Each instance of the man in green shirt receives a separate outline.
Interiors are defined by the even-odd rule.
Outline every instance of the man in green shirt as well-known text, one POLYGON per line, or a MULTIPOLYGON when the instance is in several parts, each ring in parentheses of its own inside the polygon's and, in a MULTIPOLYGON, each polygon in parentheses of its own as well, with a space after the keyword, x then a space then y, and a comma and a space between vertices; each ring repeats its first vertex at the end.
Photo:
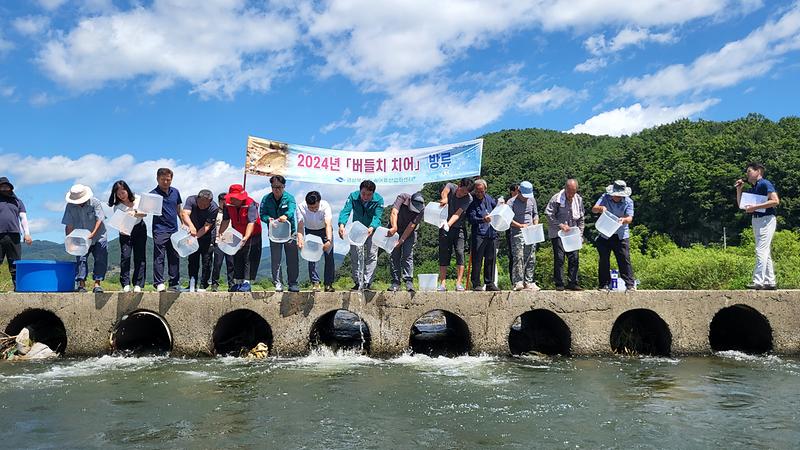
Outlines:
MULTIPOLYGON (((282 175, 275 175, 270 178, 272 192, 264 196, 260 205, 260 212, 261 220, 269 226, 272 221, 287 222, 291 225, 291 235, 295 237, 296 229, 296 223, 295 219, 296 203, 292 195, 284 191, 286 180, 282 175)), ((295 239, 291 237, 289 241, 281 243, 270 240, 271 273, 276 292, 282 292, 283 288, 281 272, 282 250, 286 255, 289 290, 291 292, 299 292, 298 278, 299 270, 298 247, 295 239)))
POLYGON ((372 284, 377 263, 378 247, 372 244, 372 235, 375 229, 381 225, 381 219, 384 207, 382 197, 375 192, 377 186, 370 180, 364 180, 360 185, 360 189, 350 194, 339 216, 339 236, 344 240, 345 225, 348 221, 352 212, 352 221, 361 223, 368 228, 368 237, 363 247, 363 263, 360 264, 359 247, 354 245, 350 245, 351 274, 355 286, 350 290, 370 289, 372 284), (363 265, 363 272, 358 269, 363 265))

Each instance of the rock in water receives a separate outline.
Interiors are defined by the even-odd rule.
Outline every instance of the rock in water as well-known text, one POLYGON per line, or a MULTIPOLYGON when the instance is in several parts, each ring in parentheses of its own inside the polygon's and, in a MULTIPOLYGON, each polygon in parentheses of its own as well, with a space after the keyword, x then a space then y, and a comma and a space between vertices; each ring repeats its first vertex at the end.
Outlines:
POLYGON ((33 344, 30 338, 30 333, 27 328, 23 328, 18 334, 16 338, 17 349, 17 353, 23 355, 27 354, 31 349, 33 344))

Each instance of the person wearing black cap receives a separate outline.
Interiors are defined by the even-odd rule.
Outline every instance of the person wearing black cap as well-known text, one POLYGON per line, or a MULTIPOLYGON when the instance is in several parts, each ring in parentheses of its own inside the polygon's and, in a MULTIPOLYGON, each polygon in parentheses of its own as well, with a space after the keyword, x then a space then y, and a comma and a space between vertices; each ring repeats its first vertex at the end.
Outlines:
POLYGON ((21 258, 20 234, 23 234, 25 243, 31 246, 32 240, 28 225, 26 210, 24 203, 14 194, 14 187, 6 177, 0 177, 0 265, 3 259, 7 260, 13 286, 16 291, 16 269, 15 262, 21 258))
POLYGON ((392 281, 389 291, 399 291, 401 271, 406 290, 410 292, 414 292, 413 277, 413 252, 417 237, 416 229, 424 217, 425 200, 421 192, 417 192, 412 195, 405 193, 398 195, 392 207, 390 218, 391 227, 386 234, 390 237, 401 230, 403 231, 395 247, 391 253, 390 266, 392 281))

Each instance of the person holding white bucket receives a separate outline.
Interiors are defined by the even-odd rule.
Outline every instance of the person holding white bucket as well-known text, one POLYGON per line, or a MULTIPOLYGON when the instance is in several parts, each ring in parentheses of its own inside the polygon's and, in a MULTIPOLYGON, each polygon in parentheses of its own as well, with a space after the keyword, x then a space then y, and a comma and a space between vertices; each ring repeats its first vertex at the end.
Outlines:
POLYGON ((173 171, 168 168, 158 168, 157 173, 157 186, 149 193, 162 196, 162 209, 160 215, 154 215, 152 219, 153 255, 153 283, 159 293, 165 291, 164 264, 166 258, 169 279, 169 290, 173 292, 180 292, 180 261, 179 256, 172 243, 171 236, 178 231, 178 216, 180 212, 182 201, 180 193, 176 188, 172 187, 173 171))
POLYGON ((136 222, 128 235, 121 230, 119 234, 120 254, 120 282, 124 292, 130 292, 132 283, 134 293, 141 293, 144 287, 146 275, 146 255, 147 233, 146 225, 143 220, 146 214, 136 212, 140 197, 134 194, 128 184, 123 180, 118 180, 113 184, 108 204, 115 211, 121 211, 134 217, 136 222), (133 257, 133 284, 131 280, 131 257, 133 257))
POLYGON ((776 212, 775 207, 779 205, 780 201, 774 185, 764 177, 765 173, 765 167, 759 163, 751 162, 746 169, 747 182, 754 186, 747 192, 758 197, 752 197, 756 203, 742 205, 742 197, 744 180, 740 179, 736 181, 735 185, 737 197, 737 202, 747 213, 752 215, 751 221, 755 239, 756 263, 752 279, 752 284, 748 285, 748 289, 763 290, 776 290, 776 283, 771 252, 771 243, 776 230, 776 212))
POLYGON ((606 211, 619 218, 620 226, 614 234, 608 238, 600 234, 595 241, 599 255, 598 277, 599 283, 599 290, 609 290, 611 281, 610 266, 610 253, 614 253, 619 269, 620 277, 625 281, 627 291, 636 291, 634 276, 630 257, 629 226, 633 222, 634 210, 634 201, 630 198, 632 191, 623 180, 616 180, 613 184, 608 186, 605 193, 601 196, 592 208, 592 212, 596 214, 602 214, 606 211))
POLYGON ((258 202, 251 198, 241 184, 234 184, 229 187, 228 193, 225 198, 225 206, 223 210, 223 219, 218 231, 221 235, 230 225, 243 236, 239 249, 234 256, 234 283, 229 286, 229 292, 252 292, 251 282, 256 280, 262 252, 262 231, 261 222, 258 211, 258 202))
POLYGON ((76 184, 71 187, 65 198, 67 204, 61 222, 65 227, 65 236, 77 229, 89 230, 90 232, 87 238, 91 241, 88 252, 81 256, 76 256, 77 263, 75 280, 79 283, 76 292, 86 292, 85 281, 88 275, 88 254, 92 255, 94 259, 93 274, 94 284, 93 293, 102 293, 101 281, 105 278, 108 262, 108 253, 106 231, 103 221, 105 217, 101 202, 93 196, 92 190, 87 186, 76 184))
POLYGON ((536 244, 525 244, 522 229, 539 223, 538 209, 533 190, 532 184, 528 181, 523 181, 514 193, 514 197, 509 199, 508 203, 514 212, 514 216, 509 230, 511 234, 511 251, 514 260, 512 274, 513 289, 517 291, 524 290, 536 291, 540 289, 534 280, 535 266, 535 256, 536 244))
MULTIPOLYGON (((296 234, 296 225, 295 214, 297 209, 296 202, 293 195, 285 191, 286 179, 280 175, 274 175, 269 179, 271 186, 271 191, 262 198, 260 205, 261 220, 269 226, 274 221, 290 224, 290 236, 296 234)), ((296 240, 290 237, 286 242, 278 242, 269 239, 272 283, 276 292, 283 292, 282 273, 281 267, 283 252, 286 256, 288 288, 289 292, 299 292, 298 278, 299 274, 299 263, 298 246, 296 240)))
POLYGON ((582 198, 578 192, 578 182, 574 179, 568 179, 563 189, 551 197, 545 209, 545 214, 548 219, 548 233, 550 237, 554 255, 554 271, 553 278, 556 290, 562 292, 565 288, 562 272, 565 256, 568 262, 568 281, 566 288, 571 291, 581 291, 578 278, 579 260, 579 251, 565 252, 561 240, 558 235, 559 230, 567 232, 574 227, 578 227, 582 234, 584 230, 584 210, 582 198))
POLYGON ((488 186, 486 181, 482 179, 477 179, 474 184, 473 195, 474 199, 467 210, 467 218, 473 227, 470 242, 470 247, 472 255, 472 266, 471 279, 472 289, 476 291, 499 291, 494 278, 496 262, 496 254, 498 233, 490 224, 491 220, 490 213, 497 205, 497 201, 486 192, 488 186), (481 267, 483 267, 484 284, 480 282, 481 267))
POLYGON ((447 206, 449 219, 439 230, 439 250, 438 254, 439 264, 439 284, 438 291, 446 291, 446 276, 450 263, 453 251, 455 251, 457 272, 456 291, 464 291, 463 278, 465 264, 464 251, 466 236, 465 222, 467 210, 473 199, 471 195, 475 182, 470 178, 462 178, 457 186, 452 183, 447 183, 441 191, 440 206, 447 206))
POLYGON ((421 192, 417 192, 413 194, 403 193, 398 195, 392 207, 390 218, 390 227, 386 235, 390 237, 399 232, 400 237, 390 256, 390 268, 392 281, 388 290, 394 292, 399 290, 402 270, 402 277, 408 292, 414 292, 413 277, 413 252, 417 237, 416 229, 422 221, 424 216, 425 200, 421 192))
POLYGON ((350 218, 351 212, 353 222, 359 222, 367 228, 368 237, 362 246, 350 245, 351 275, 355 285, 350 290, 357 291, 361 289, 371 290, 378 256, 378 245, 373 245, 372 236, 375 229, 381 226, 381 220, 384 208, 384 199, 376 192, 376 184, 370 180, 363 180, 359 186, 359 190, 351 193, 348 197, 338 219, 338 230, 340 238, 344 239, 345 233, 345 226, 350 218), (363 260, 359 257, 359 253, 363 253, 363 260), (364 270, 359 270, 362 265, 364 270))
MULTIPOLYGON (((302 250, 305 245, 305 235, 313 235, 319 237, 323 243, 324 271, 322 279, 325 292, 334 292, 333 284, 335 280, 335 268, 332 226, 332 209, 329 203, 321 198, 321 194, 317 191, 311 191, 305 196, 305 201, 298 206, 297 211, 298 228, 297 233, 297 247, 302 250)), ((317 261, 308 261, 308 271, 313 291, 320 291, 320 277, 316 269, 317 261)))

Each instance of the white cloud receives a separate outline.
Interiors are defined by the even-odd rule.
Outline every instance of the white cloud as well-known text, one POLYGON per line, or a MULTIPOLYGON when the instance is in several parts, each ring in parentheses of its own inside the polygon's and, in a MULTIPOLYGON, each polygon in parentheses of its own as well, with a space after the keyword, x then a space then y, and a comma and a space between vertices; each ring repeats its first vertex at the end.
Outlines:
POLYGON ((714 90, 731 86, 745 80, 766 74, 778 63, 785 54, 800 49, 800 4, 796 3, 776 21, 769 21, 742 39, 728 43, 716 52, 704 54, 688 65, 677 64, 666 67, 655 73, 636 78, 629 78, 620 82, 616 89, 619 93, 626 94, 642 99, 669 98, 688 92, 695 93, 714 90))
POLYGON ((607 62, 606 58, 600 57, 595 58, 590 58, 583 62, 575 66, 574 70, 577 72, 594 72, 602 68, 607 66, 608 62, 607 62))
POLYGON ((20 33, 27 36, 33 36, 38 35, 46 31, 50 23, 50 19, 45 16, 26 16, 15 19, 13 23, 14 28, 20 33))
POLYGON ((37 0, 37 3, 43 8, 49 11, 52 11, 58 8, 67 2, 67 0, 37 0))
POLYGON ((32 106, 39 107, 43 107, 56 102, 56 100, 46 92, 40 92, 31 96, 29 101, 32 106))
POLYGON ((568 102, 584 99, 589 95, 586 91, 576 91, 560 86, 553 86, 553 87, 536 92, 529 95, 518 105, 523 109, 531 110, 537 112, 541 112, 548 110, 556 109, 568 102))
POLYGON ((12 97, 16 91, 16 88, 13 86, 4 85, 0 84, 0 97, 12 97))
POLYGON ((4 38, 3 35, 2 30, 0 30, 0 56, 3 56, 14 48, 14 44, 10 41, 4 38))
MULTIPOLYGON (((58 228, 63 230, 63 226, 56 222, 48 219, 42 218, 32 218, 28 220, 30 234, 34 234, 40 232, 52 231, 58 228)), ((59 212, 63 212, 64 208, 63 204, 62 204, 59 212)))
POLYGON ((676 42, 677 38, 672 31, 660 33, 654 33, 646 28, 640 28, 626 27, 620 31, 611 40, 607 40, 604 34, 596 34, 589 37, 584 41, 584 48, 594 56, 575 66, 574 70, 577 72, 594 72, 608 65, 608 56, 621 51, 628 47, 632 46, 643 47, 645 43, 651 42, 663 44, 676 42))
POLYGON ((655 106, 644 107, 639 103, 627 107, 623 107, 601 113, 574 127, 567 132, 573 133, 585 133, 595 135, 607 135, 614 136, 629 135, 654 126, 673 122, 680 119, 690 117, 718 103, 718 99, 709 99, 702 102, 683 104, 675 107, 655 106))
POLYGON ((195 91, 205 95, 229 95, 242 88, 261 91, 269 88, 272 79, 293 61, 285 55, 299 37, 296 24, 279 11, 269 12, 249 7, 245 0, 207 0, 203 2, 188 2, 184 0, 155 0, 150 7, 138 6, 128 11, 96 16, 82 19, 75 28, 46 43, 38 58, 39 63, 52 78, 74 89, 81 90, 93 89, 112 81, 120 81, 143 77, 149 81, 150 93, 171 86, 174 81, 186 81, 193 85, 195 91))

